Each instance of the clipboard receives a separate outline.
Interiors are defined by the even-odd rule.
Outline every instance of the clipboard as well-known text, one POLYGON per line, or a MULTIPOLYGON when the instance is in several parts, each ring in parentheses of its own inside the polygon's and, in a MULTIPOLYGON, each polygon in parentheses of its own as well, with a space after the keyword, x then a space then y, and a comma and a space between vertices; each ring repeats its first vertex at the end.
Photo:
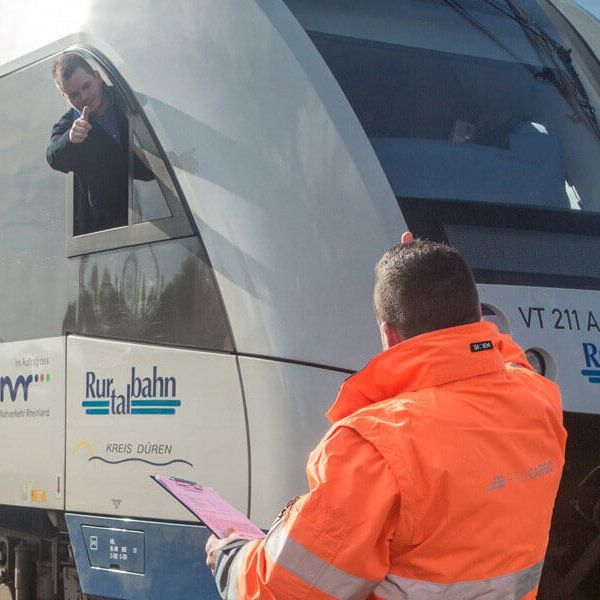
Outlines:
POLYGON ((196 482, 174 477, 159 475, 150 475, 150 477, 182 504, 210 529, 213 534, 219 538, 226 537, 225 530, 229 528, 233 529, 240 537, 251 540, 265 538, 265 533, 260 529, 242 513, 225 500, 212 488, 203 486, 196 482))

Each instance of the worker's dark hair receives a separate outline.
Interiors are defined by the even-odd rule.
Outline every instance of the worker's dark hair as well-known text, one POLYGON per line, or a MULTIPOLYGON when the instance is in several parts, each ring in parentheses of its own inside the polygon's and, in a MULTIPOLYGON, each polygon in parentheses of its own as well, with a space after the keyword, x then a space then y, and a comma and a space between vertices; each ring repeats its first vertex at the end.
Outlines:
POLYGON ((93 75, 96 72, 82 56, 74 52, 66 52, 59 55, 53 64, 52 71, 53 80, 62 90, 63 82, 70 78, 71 76, 77 68, 82 68, 88 73, 93 75))
POLYGON ((387 251, 375 266, 375 289, 374 294, 375 310, 380 321, 388 322, 406 338, 439 329, 480 321, 479 300, 472 272, 458 252, 453 248, 443 244, 421 240, 416 240, 406 244, 398 244, 387 251))

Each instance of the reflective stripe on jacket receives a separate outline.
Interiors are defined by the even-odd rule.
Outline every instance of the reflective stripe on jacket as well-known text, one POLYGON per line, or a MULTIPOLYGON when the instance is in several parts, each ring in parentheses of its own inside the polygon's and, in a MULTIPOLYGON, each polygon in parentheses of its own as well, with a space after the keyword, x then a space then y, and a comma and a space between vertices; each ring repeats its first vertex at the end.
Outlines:
POLYGON ((221 563, 230 572, 221 593, 228 598, 432 600, 514 600, 535 598, 547 542, 554 501, 563 465, 565 438, 558 387, 533 372, 521 349, 489 323, 477 323, 433 332, 412 338, 375 357, 365 369, 345 382, 329 415, 334 425, 308 459, 307 472, 310 491, 292 505, 270 531, 265 540, 247 543, 221 563))

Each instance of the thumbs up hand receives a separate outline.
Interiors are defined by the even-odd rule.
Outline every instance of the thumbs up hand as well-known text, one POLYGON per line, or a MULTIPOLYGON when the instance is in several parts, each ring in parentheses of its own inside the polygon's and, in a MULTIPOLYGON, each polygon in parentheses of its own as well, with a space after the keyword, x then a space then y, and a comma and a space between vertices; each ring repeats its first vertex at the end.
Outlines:
POLYGON ((90 111, 89 106, 84 106, 82 112, 81 117, 75 120, 69 132, 69 140, 73 143, 82 143, 87 138, 89 131, 93 128, 89 120, 89 115, 90 111))

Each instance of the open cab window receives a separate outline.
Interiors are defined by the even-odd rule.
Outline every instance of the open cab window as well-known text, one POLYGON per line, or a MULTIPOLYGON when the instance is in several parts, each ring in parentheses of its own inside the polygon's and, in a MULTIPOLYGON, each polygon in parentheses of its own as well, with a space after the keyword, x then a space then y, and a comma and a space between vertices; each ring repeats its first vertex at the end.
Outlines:
POLYGON ((81 48, 68 49, 81 55, 102 76, 104 93, 108 95, 112 111, 108 117, 100 118, 92 112, 90 119, 96 140, 101 139, 98 154, 85 171, 74 171, 67 176, 66 229, 66 245, 68 257, 87 253, 192 235, 193 231, 182 201, 182 195, 167 159, 134 94, 120 74, 101 53, 81 48))

